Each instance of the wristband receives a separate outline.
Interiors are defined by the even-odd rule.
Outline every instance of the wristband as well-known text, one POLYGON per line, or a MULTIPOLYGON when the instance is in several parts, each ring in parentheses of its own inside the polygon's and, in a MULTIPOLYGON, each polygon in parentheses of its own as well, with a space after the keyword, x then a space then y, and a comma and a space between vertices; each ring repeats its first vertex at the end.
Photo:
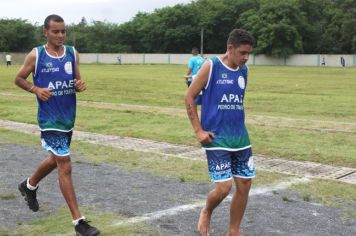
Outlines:
POLYGON ((30 89, 29 88, 28 92, 31 92, 35 86, 33 84, 30 89))

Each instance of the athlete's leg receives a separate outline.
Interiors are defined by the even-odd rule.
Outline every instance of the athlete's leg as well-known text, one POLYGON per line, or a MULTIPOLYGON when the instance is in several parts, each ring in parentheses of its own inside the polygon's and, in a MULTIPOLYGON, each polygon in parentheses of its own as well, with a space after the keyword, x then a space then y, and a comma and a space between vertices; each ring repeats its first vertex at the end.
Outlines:
POLYGON ((56 157, 57 166, 58 170, 59 182, 61 191, 66 201, 72 215, 73 221, 74 226, 75 224, 75 231, 77 235, 96 236, 100 234, 100 231, 94 227, 89 225, 85 218, 81 215, 79 210, 75 193, 72 180, 72 169, 70 155, 62 157, 56 157))
POLYGON ((79 219, 81 216, 79 210, 75 193, 72 180, 72 169, 70 156, 66 156, 62 157, 56 157, 57 168, 58 168, 59 183, 61 191, 66 201, 71 213, 74 220, 79 219))
POLYGON ((229 229, 227 235, 230 236, 240 236, 240 226, 246 207, 248 199, 249 191, 252 183, 251 179, 245 179, 234 177, 235 184, 236 186, 236 190, 233 196, 230 208, 230 224, 229 229))
POLYGON ((201 235, 209 235, 210 229, 210 221, 213 210, 217 207, 220 203, 229 193, 231 189, 232 185, 231 178, 232 180, 231 163, 231 153, 227 151, 219 150, 206 150, 208 165, 209 173, 211 178, 215 183, 215 188, 211 191, 209 193, 207 198, 206 205, 201 211, 199 220, 198 225, 198 229, 201 235))
POLYGON ((42 161, 40 165, 37 168, 34 173, 30 176, 29 181, 30 185, 33 186, 37 186, 38 183, 45 177, 54 170, 57 166, 56 160, 55 156, 51 155, 50 157, 42 161))
POLYGON ((209 193, 207 198, 206 205, 201 211, 198 224, 198 229, 201 235, 205 236, 209 235, 210 231, 210 222, 213 211, 229 193, 232 185, 231 180, 229 180, 222 182, 218 182, 215 184, 215 188, 211 191, 209 193))
POLYGON ((37 194, 38 184, 41 180, 55 169, 57 165, 54 156, 52 156, 42 161, 42 162, 37 168, 33 174, 30 177, 19 184, 18 188, 28 205, 31 210, 37 212, 39 208, 39 205, 37 199, 37 194))
POLYGON ((233 174, 236 187, 236 190, 233 196, 230 208, 230 222, 229 229, 227 235, 232 236, 240 236, 240 226, 246 207, 248 199, 249 191, 251 186, 252 180, 250 180, 256 176, 252 152, 252 148, 248 148, 243 150, 239 151, 233 153, 231 163, 231 170, 233 174))

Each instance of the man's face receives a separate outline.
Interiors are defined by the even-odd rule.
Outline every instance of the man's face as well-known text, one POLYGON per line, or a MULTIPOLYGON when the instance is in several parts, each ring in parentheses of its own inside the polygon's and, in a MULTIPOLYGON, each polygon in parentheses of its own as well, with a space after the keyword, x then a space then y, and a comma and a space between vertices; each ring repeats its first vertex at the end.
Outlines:
POLYGON ((230 49, 232 62, 237 65, 243 65, 248 61, 250 53, 252 52, 253 48, 251 45, 247 44, 242 44, 237 47, 235 47, 231 45, 228 46, 229 48, 230 49))
POLYGON ((65 37, 66 35, 65 26, 64 22, 61 22, 51 21, 50 20, 48 29, 44 29, 44 35, 47 39, 47 42, 55 46, 59 47, 63 45, 64 43, 65 37))

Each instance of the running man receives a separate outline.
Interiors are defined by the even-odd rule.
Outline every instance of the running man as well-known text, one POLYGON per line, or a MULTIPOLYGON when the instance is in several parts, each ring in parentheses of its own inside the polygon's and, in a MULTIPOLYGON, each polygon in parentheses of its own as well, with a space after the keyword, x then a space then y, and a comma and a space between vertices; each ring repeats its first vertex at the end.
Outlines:
POLYGON ((42 146, 50 153, 49 157, 42 162, 31 176, 18 185, 19 190, 24 197, 30 209, 35 212, 39 210, 39 206, 36 196, 39 182, 56 168, 58 168, 59 186, 71 212, 76 234, 84 236, 92 236, 99 235, 100 231, 96 228, 89 225, 84 216, 80 213, 72 181, 71 172, 70 144, 75 120, 76 110, 76 92, 81 92, 86 90, 86 86, 80 75, 78 52, 72 47, 64 45, 65 36, 66 34, 64 21, 59 15, 50 15, 45 19, 43 33, 47 40, 45 45, 34 48, 26 57, 24 63, 18 72, 15 81, 16 85, 28 92, 36 94, 38 103, 38 113, 37 117, 41 133, 41 138, 42 146), (25 79, 32 73, 33 77, 33 84, 25 79))
POLYGON ((198 140, 206 151, 209 173, 211 178, 215 183, 215 188, 209 192, 205 206, 201 211, 197 227, 201 235, 206 236, 210 234, 210 222, 213 211, 230 192, 233 179, 236 186, 236 190, 233 196, 230 208, 230 221, 227 235, 232 236, 241 236, 240 227, 247 203, 249 191, 251 186, 251 179, 255 177, 255 170, 249 136, 245 124, 245 116, 243 103, 247 83, 248 69, 246 63, 253 48, 254 39, 247 31, 239 29, 234 29, 230 34, 227 41, 227 51, 223 56, 210 58, 201 68, 185 96, 185 101, 187 113, 198 140), (199 119, 194 99, 202 90, 201 121, 199 119))

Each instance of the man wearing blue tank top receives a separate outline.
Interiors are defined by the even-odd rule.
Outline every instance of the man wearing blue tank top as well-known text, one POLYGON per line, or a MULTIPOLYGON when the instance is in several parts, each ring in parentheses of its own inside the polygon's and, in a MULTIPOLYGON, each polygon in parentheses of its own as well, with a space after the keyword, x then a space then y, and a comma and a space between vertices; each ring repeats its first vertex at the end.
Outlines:
POLYGON ((47 44, 34 48, 26 57, 24 63, 18 72, 15 81, 16 85, 28 92, 35 94, 38 102, 38 109, 37 118, 41 134, 41 139, 42 145, 50 154, 48 158, 42 161, 33 174, 17 186, 24 197, 30 209, 35 212, 39 210, 39 205, 37 199, 37 191, 39 182, 56 168, 58 169, 59 184, 62 193, 67 203, 73 218, 73 223, 75 227, 75 231, 77 235, 93 236, 101 234, 98 229, 89 225, 84 216, 82 216, 79 210, 71 176, 72 166, 71 168, 70 147, 73 127, 74 127, 76 111, 76 92, 81 92, 86 90, 86 86, 80 75, 78 52, 72 47, 64 45, 65 36, 66 34, 64 21, 59 15, 50 15, 45 19, 43 31, 44 35, 47 39, 47 44), (31 73, 33 77, 33 83, 26 80, 31 73))
POLYGON ((210 58, 202 67, 185 95, 185 102, 188 115, 197 138, 206 152, 209 172, 211 178, 215 183, 215 188, 209 192, 205 206, 201 211, 197 227, 201 235, 206 236, 210 234, 210 222, 213 211, 230 192, 232 185, 232 180, 234 181, 236 188, 230 207, 230 221, 227 235, 232 236, 241 236, 240 226, 247 204, 249 191, 251 186, 251 179, 255 177, 255 170, 249 136, 245 124, 245 116, 243 103, 247 84, 248 70, 246 63, 253 48, 254 39, 247 31, 240 29, 234 29, 229 35, 227 42, 227 51, 223 56, 210 58), (199 118, 194 99, 202 91, 201 120, 199 118))

